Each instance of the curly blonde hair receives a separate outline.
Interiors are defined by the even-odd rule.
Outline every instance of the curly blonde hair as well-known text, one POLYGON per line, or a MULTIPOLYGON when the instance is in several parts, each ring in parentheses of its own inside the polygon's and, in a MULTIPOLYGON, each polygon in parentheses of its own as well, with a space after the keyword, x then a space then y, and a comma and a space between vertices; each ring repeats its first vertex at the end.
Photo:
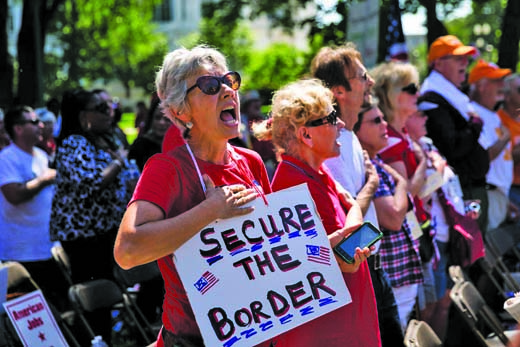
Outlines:
POLYGON ((329 111, 330 106, 334 104, 334 99, 333 94, 319 79, 306 79, 294 82, 287 85, 276 92, 273 97, 270 119, 264 121, 253 126, 253 132, 255 136, 261 140, 271 140, 276 147, 279 153, 285 153, 292 154, 296 153, 299 145, 298 139, 296 134, 298 129, 311 120, 320 118, 325 116, 329 111))

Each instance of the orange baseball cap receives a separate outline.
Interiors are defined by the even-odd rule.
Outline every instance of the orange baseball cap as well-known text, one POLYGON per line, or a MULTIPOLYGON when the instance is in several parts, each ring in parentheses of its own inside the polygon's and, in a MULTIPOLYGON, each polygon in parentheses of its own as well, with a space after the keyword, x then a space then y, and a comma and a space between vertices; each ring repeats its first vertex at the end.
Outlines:
POLYGON ((510 69, 506 68, 506 69, 499 68, 496 64, 484 61, 485 60, 479 60, 471 70, 468 77, 468 83, 472 84, 484 78, 493 79, 500 79, 512 73, 510 69))
POLYGON ((428 55, 428 64, 430 64, 435 60, 442 57, 450 55, 472 55, 477 52, 476 48, 471 46, 464 46, 460 40, 456 36, 450 35, 446 35, 438 38, 431 44, 428 55))

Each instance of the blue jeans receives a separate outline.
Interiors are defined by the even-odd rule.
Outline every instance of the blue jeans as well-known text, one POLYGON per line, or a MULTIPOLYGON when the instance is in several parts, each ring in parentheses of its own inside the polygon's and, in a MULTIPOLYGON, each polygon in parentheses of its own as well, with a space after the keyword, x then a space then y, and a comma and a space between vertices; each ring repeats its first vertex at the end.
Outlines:
POLYGON ((439 252, 440 258, 437 264, 437 268, 434 269, 434 273, 436 293, 438 299, 443 298, 447 289, 452 287, 453 283, 451 279, 448 274, 447 265, 449 261, 448 244, 447 242, 443 242, 436 240, 437 245, 439 252))

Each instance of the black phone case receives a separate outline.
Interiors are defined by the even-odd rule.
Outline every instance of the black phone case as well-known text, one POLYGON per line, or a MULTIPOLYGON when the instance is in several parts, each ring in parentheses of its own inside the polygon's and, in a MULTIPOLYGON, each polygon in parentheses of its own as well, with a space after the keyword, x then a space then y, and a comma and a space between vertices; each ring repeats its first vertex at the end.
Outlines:
POLYGON ((354 263, 354 254, 350 254, 346 249, 347 243, 352 242, 353 238, 350 237, 357 233, 369 231, 373 236, 367 244, 363 245, 354 245, 355 247, 359 247, 362 249, 365 247, 370 247, 375 243, 383 237, 383 233, 374 226, 369 222, 365 222, 357 229, 339 243, 333 248, 336 254, 342 258, 346 262, 350 264, 354 263))

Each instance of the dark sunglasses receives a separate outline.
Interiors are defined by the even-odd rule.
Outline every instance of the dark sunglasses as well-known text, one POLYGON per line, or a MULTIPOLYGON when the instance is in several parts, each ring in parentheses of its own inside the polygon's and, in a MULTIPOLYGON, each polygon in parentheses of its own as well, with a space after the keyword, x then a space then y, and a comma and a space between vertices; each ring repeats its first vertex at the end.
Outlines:
POLYGON ((336 110, 333 110, 330 114, 325 117, 307 122, 305 126, 311 127, 315 127, 320 126, 326 124, 336 125, 338 119, 336 110))
POLYGON ((30 123, 30 124, 34 125, 38 125, 42 122, 38 119, 32 119, 28 120, 22 120, 18 122, 17 123, 17 124, 22 125, 30 123))
POLYGON ((368 79, 368 75, 367 71, 363 71, 365 72, 361 75, 357 75, 353 77, 348 78, 349 80, 354 79, 359 79, 363 81, 367 81, 368 79))
POLYGON ((373 123, 377 125, 381 124, 383 122, 384 118, 381 116, 379 116, 373 119, 369 120, 362 121, 364 122, 362 123, 373 123))
POLYGON ((211 95, 215 95, 220 91, 222 83, 228 86, 236 91, 240 88, 241 84, 241 75, 237 72, 232 71, 227 73, 221 77, 213 76, 202 76, 197 79, 196 84, 191 87, 186 91, 186 95, 195 88, 198 87, 204 94, 211 95))
POLYGON ((104 102, 97 104, 94 108, 90 109, 85 109, 85 111, 96 112, 103 113, 101 114, 109 115, 111 107, 105 102, 104 102))
POLYGON ((413 95, 417 94, 419 88, 416 83, 411 83, 406 86, 401 88, 401 92, 402 91, 408 94, 413 95))

